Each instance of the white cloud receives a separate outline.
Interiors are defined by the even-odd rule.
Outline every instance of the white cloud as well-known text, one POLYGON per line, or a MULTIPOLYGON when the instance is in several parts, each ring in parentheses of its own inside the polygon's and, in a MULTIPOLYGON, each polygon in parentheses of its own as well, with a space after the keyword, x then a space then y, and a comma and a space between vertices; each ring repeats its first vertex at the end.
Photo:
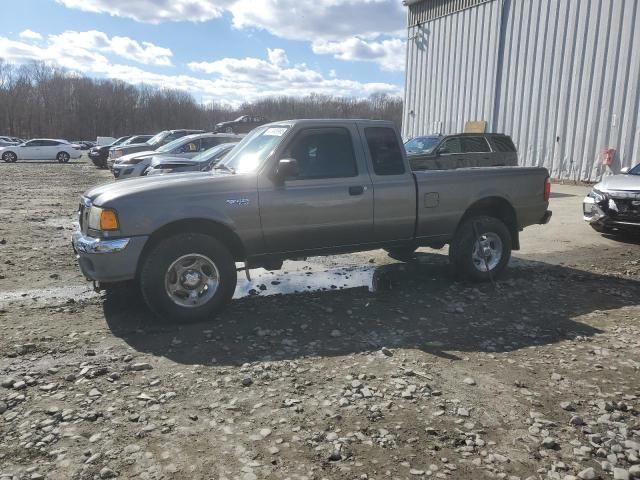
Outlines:
POLYGON ((27 29, 21 32, 20 32, 19 36, 21 39, 28 40, 32 40, 36 41, 44 39, 43 38, 41 34, 37 32, 35 32, 29 29, 27 29))
POLYGON ((172 51, 167 48, 160 47, 149 42, 139 42, 127 37, 115 36, 110 38, 105 33, 93 30, 84 32, 68 31, 58 35, 53 35, 49 36, 49 43, 51 48, 56 48, 75 47, 91 51, 97 51, 102 53, 118 55, 123 58, 147 65, 166 66, 171 66, 172 51))
POLYGON ((273 64, 279 67, 283 68, 289 65, 289 61, 284 50, 282 49, 271 49, 267 49, 269 61, 273 64))
POLYGON ((67 7, 95 13, 104 13, 114 16, 130 18, 139 22, 155 24, 165 22, 180 21, 203 22, 218 17, 223 13, 224 9, 232 1, 218 0, 95 0, 57 0, 57 2, 67 7))
POLYGON ((289 0, 235 0, 229 9, 233 16, 233 24, 239 28, 251 27, 266 30, 279 37, 288 39, 309 41, 328 40, 341 40, 355 36, 362 37, 398 33, 402 30, 406 21, 406 11, 399 0, 319 0, 311 1, 289 0))
POLYGON ((134 66, 113 63, 98 50, 103 49, 112 50, 100 42, 105 38, 90 36, 85 49, 76 41, 65 42, 61 36, 49 37, 46 46, 0 38, 0 57, 15 63, 24 63, 35 60, 68 68, 79 73, 90 72, 94 75, 120 80, 134 84, 142 83, 161 88, 183 89, 200 99, 212 100, 233 105, 265 97, 286 95, 305 96, 311 93, 342 96, 365 97, 375 93, 384 93, 400 96, 401 88, 395 85, 375 82, 368 83, 338 78, 334 75, 327 76, 302 64, 291 66, 285 52, 280 49, 267 50, 265 58, 227 58, 212 62, 194 62, 188 65, 191 71, 207 75, 203 78, 192 75, 169 75, 150 72, 134 66))
POLYGON ((317 41, 312 44, 313 52, 317 54, 329 54, 341 60, 350 61, 354 60, 376 62, 385 70, 394 71, 404 71, 406 42, 396 38, 379 41, 366 41, 360 38, 354 37, 343 41, 317 41))
POLYGON ((12 41, 6 38, 2 39, 6 57, 21 61, 25 59, 48 61, 52 61, 61 66, 72 69, 78 69, 85 65, 98 62, 107 63, 106 54, 111 54, 146 65, 165 66, 171 66, 172 51, 149 42, 139 42, 130 38, 117 36, 109 37, 105 33, 93 30, 84 32, 68 31, 58 35, 49 35, 45 44, 34 43, 35 40, 42 40, 44 36, 31 30, 27 30, 18 35, 27 42, 12 41))
POLYGON ((219 17, 225 11, 229 12, 234 26, 239 29, 254 29, 265 30, 280 38, 310 42, 315 53, 332 55, 336 58, 347 61, 375 61, 385 70, 401 70, 405 64, 401 38, 405 35, 406 9, 400 0, 316 0, 312 1, 290 0, 56 0, 66 7, 130 18, 140 22, 153 23, 172 21, 183 21, 200 22, 219 17), (402 59, 396 57, 399 52, 402 59))

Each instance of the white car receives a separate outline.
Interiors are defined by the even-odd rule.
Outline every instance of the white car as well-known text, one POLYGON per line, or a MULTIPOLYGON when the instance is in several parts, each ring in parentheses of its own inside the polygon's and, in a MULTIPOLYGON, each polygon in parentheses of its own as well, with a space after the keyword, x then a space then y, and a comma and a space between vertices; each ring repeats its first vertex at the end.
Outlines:
POLYGON ((71 159, 76 159, 81 157, 82 153, 79 145, 72 144, 64 140, 54 139, 33 139, 18 145, 8 146, 0 148, 0 157, 4 162, 13 163, 19 160, 56 160, 60 163, 66 163, 71 159))
POLYGON ((112 166, 112 172, 116 180, 144 176, 147 169, 151 164, 154 156, 185 158, 191 158, 220 144, 231 142, 239 142, 243 137, 243 135, 228 134, 209 134, 197 134, 185 136, 177 139, 155 150, 137 152, 119 158, 112 166))

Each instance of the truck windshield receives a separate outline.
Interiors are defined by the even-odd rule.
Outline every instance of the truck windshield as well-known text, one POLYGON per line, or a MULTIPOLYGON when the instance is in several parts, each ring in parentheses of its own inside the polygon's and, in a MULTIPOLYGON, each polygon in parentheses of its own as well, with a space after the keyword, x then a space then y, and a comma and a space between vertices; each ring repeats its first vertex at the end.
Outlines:
POLYGON ((153 136, 149 141, 148 139, 147 143, 153 146, 157 146, 161 145, 164 139, 169 133, 168 131, 163 131, 153 136))
POLYGON ((405 144, 405 148, 408 154, 427 154, 431 153, 438 144, 440 142, 441 138, 437 136, 426 136, 422 137, 417 137, 409 141, 405 144))
POLYGON ((290 127, 289 126, 276 126, 260 127, 254 130, 248 135, 230 152, 228 156, 222 163, 225 169, 237 173, 248 173, 256 171, 273 151, 276 146, 290 127))
POLYGON ((189 143, 189 141, 193 139, 190 137, 181 137, 163 145, 159 148, 156 149, 157 152, 164 153, 170 152, 176 148, 181 146, 183 144, 189 143))

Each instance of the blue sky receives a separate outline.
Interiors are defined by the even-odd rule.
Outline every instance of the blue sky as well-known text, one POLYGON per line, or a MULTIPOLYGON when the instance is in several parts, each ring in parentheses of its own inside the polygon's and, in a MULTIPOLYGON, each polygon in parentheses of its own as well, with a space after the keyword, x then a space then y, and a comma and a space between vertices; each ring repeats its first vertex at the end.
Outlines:
POLYGON ((280 94, 299 95, 315 93, 361 97, 380 92, 400 96, 404 79, 405 12, 400 0, 28 0, 0 0, 3 17, 11 19, 0 35, 0 57, 11 63, 23 63, 40 60, 91 76, 186 90, 201 102, 215 101, 232 104, 261 97, 280 94))

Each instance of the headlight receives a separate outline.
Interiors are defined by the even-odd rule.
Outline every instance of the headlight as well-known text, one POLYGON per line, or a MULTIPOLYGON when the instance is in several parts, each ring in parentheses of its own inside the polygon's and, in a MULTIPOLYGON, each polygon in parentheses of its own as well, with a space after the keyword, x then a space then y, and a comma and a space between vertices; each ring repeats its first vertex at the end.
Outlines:
POLYGON ((119 158, 123 156, 124 152, 120 150, 116 150, 114 156, 115 158, 119 158))
POLYGON ((103 208, 92 206, 89 213, 88 224, 88 229, 103 231, 114 231, 119 229, 119 221, 115 210, 111 209, 103 208))
POLYGON ((599 203, 606 199, 606 196, 600 191, 594 188, 593 188, 589 195, 591 197, 597 202, 595 203, 599 203))

